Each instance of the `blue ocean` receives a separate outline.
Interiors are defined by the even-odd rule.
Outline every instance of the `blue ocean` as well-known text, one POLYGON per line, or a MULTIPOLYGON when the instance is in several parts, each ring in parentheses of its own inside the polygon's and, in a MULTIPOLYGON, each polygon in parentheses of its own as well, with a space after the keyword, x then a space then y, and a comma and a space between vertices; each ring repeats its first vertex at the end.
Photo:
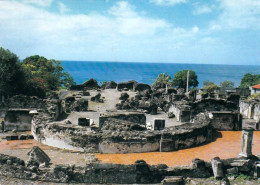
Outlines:
POLYGON ((227 80, 235 82, 236 87, 240 84, 241 79, 245 73, 260 74, 260 65, 252 66, 254 65, 224 65, 202 64, 189 64, 167 63, 151 63, 117 62, 100 62, 66 61, 62 61, 62 65, 65 71, 69 72, 73 77, 77 84, 83 83, 85 81, 91 78, 95 79, 99 82, 110 81, 121 82, 131 80, 135 80, 138 82, 143 83, 152 84, 160 73, 166 73, 173 77, 179 71, 186 69, 190 69, 196 72, 198 79, 199 83, 199 87, 203 86, 203 82, 206 80, 212 81, 219 85, 223 81, 227 80))

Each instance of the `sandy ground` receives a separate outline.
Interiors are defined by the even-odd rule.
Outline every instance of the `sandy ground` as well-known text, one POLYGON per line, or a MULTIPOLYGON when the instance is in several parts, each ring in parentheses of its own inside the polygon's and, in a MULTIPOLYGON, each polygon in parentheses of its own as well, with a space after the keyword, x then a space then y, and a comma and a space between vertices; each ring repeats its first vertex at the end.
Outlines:
MULTIPOLYGON (((119 98, 122 92, 120 92, 115 89, 105 89, 107 90, 98 91, 94 90, 90 90, 90 96, 83 96, 83 98, 89 100, 89 110, 91 111, 85 112, 74 112, 69 115, 68 118, 72 123, 76 124, 79 117, 84 117, 88 118, 93 119, 95 124, 99 125, 99 115, 108 111, 127 112, 125 111, 117 111, 116 108, 116 104, 120 102, 119 98), (101 97, 104 99, 104 103, 98 103, 90 101, 90 98, 94 96, 99 93, 101 93, 101 97)), ((152 123, 153 122, 155 118, 161 118, 166 120, 166 127, 183 124, 175 119, 169 119, 166 113, 162 111, 158 111, 158 115, 154 115, 146 114, 146 122, 148 122, 152 123)), ((136 92, 130 91, 122 91, 129 94, 129 98, 136 96, 136 92)), ((69 95, 75 94, 77 98, 81 96, 77 95, 80 92, 74 91, 73 90, 72 94, 69 95)))
MULTIPOLYGON (((192 159, 199 158, 208 161, 217 156, 223 159, 233 157, 237 157, 241 150, 241 131, 220 131, 222 136, 216 139, 217 140, 208 144, 192 148, 180 150, 179 151, 167 152, 138 153, 124 154, 96 154, 96 156, 101 162, 105 163, 128 164, 133 164, 137 160, 143 159, 149 164, 165 164, 171 167, 182 165, 187 165, 191 164, 192 159)), ((85 154, 81 153, 68 151, 55 148, 44 145, 34 140, 27 140, 21 141, 0 141, 0 153, 1 153, 18 157, 26 161, 28 151, 34 146, 38 146, 44 150, 50 157, 53 164, 75 164, 81 166, 85 166, 84 155, 85 154)), ((253 141, 253 152, 256 156, 260 154, 260 131, 255 131, 253 141)))

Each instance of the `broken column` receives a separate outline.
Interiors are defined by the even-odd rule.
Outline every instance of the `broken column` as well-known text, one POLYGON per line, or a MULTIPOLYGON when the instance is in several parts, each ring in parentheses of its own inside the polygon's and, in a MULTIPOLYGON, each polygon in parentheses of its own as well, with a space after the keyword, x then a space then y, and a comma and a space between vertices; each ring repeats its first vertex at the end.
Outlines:
POLYGON ((220 159, 219 157, 216 157, 212 159, 211 162, 214 175, 214 177, 218 180, 222 179, 224 177, 223 168, 223 164, 220 159))
POLYGON ((244 157, 248 157, 252 156, 252 147, 253 133, 253 129, 247 128, 249 129, 243 129, 242 132, 242 152, 238 155, 244 157))
POLYGON ((51 159, 49 157, 43 150, 36 146, 35 145, 27 155, 29 156, 29 160, 25 163, 27 163, 27 166, 36 165, 44 166, 48 166, 50 162, 51 159))

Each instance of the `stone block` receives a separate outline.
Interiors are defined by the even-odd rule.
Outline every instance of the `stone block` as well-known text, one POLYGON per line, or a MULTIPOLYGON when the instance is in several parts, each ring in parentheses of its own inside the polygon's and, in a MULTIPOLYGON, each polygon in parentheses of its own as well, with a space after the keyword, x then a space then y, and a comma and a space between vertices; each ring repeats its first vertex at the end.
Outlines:
POLYGON ((260 178, 260 164, 256 164, 255 166, 254 175, 255 178, 260 178))
POLYGON ((18 140, 18 138, 19 140, 18 135, 8 135, 7 137, 6 135, 6 140, 9 140, 7 141, 12 140, 18 140))
POLYGON ((160 152, 167 152, 175 150, 174 149, 174 143, 172 139, 161 139, 160 142, 160 152))
POLYGON ((27 140, 28 139, 28 135, 26 134, 22 134, 19 136, 19 140, 27 140))
POLYGON ((235 167, 227 169, 227 174, 238 174, 238 167, 235 167))
POLYGON ((182 176, 166 176, 161 182, 162 185, 183 185, 185 184, 184 180, 182 176))
POLYGON ((224 177, 223 168, 223 164, 220 159, 219 157, 216 157, 211 160, 211 161, 214 177, 217 179, 222 179, 224 177))

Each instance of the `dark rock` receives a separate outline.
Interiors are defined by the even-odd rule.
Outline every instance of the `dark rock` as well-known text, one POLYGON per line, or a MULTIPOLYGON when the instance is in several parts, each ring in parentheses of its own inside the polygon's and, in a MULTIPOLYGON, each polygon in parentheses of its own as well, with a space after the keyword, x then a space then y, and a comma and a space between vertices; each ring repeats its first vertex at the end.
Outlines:
POLYGON ((18 140, 18 138, 19 140, 18 135, 7 135, 6 138, 7 141, 12 140, 18 140))
POLYGON ((88 109, 88 100, 84 99, 80 99, 76 101, 75 101, 72 106, 73 107, 71 107, 73 111, 82 112, 87 111, 88 109))
POLYGON ((99 93, 93 97, 91 97, 91 101, 99 103, 104 103, 104 101, 105 100, 101 99, 101 94, 99 93))
POLYGON ((117 90, 124 90, 122 89, 127 88, 129 90, 134 90, 134 88, 137 83, 137 82, 133 80, 131 81, 118 83, 117 86, 117 90))
POLYGON ((85 89, 95 89, 99 87, 97 81, 95 79, 91 78, 91 79, 86 81, 81 85, 83 85, 85 89))
POLYGON ((130 97, 129 96, 127 93, 123 93, 121 94, 119 99, 122 100, 126 100, 130 97))
POLYGON ((22 134, 19 136, 19 140, 24 140, 28 139, 28 135, 26 134, 22 134))
POLYGON ((141 91, 150 90, 151 89, 150 85, 141 83, 137 83, 136 85, 135 83, 134 90, 137 91, 141 91))
POLYGON ((107 83, 102 84, 101 88, 106 89, 116 89, 117 85, 117 83, 113 81, 108 81, 110 82, 105 82, 107 83))
POLYGON ((90 93, 87 91, 82 91, 82 95, 85 96, 90 96, 90 93))

